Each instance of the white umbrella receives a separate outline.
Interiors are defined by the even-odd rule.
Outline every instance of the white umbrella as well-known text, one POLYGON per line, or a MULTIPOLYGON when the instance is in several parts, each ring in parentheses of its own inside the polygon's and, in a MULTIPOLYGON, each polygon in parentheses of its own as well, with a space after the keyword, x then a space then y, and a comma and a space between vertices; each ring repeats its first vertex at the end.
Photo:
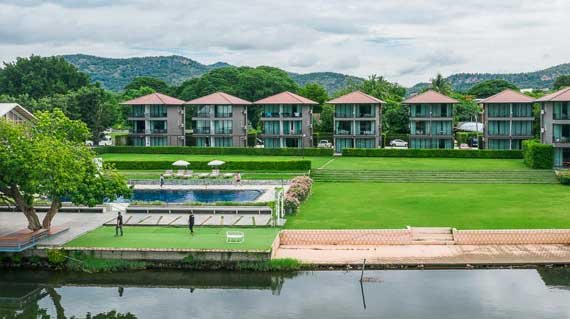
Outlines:
POLYGON ((176 166, 182 166, 186 167, 186 166, 190 165, 190 163, 186 161, 182 160, 179 160, 175 162, 171 165, 176 166))
POLYGON ((225 162, 220 160, 214 160, 210 162, 209 161, 208 166, 220 166, 224 164, 225 164, 225 162))

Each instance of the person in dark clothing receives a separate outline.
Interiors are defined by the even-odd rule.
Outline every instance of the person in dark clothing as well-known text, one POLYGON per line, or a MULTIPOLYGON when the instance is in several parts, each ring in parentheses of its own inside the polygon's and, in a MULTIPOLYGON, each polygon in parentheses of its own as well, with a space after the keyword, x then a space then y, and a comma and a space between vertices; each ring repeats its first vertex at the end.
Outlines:
POLYGON ((162 188, 164 184, 164 177, 162 173, 160 176, 160 187, 162 188))
POLYGON ((191 234, 195 233, 193 231, 194 224, 195 222, 195 218, 193 214, 190 214, 189 219, 188 226, 191 233, 191 234))
POLYGON ((120 236, 123 236, 123 218, 120 211, 119 213, 118 211, 118 215, 116 221, 116 235, 114 236, 118 236, 119 234, 119 229, 120 231, 120 236))

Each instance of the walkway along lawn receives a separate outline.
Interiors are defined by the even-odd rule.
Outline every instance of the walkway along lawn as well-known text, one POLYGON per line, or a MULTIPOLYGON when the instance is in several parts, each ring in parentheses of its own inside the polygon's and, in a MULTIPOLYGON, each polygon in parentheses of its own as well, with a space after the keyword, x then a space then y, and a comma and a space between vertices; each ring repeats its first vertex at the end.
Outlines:
POLYGON ((570 187, 558 185, 503 184, 499 185, 477 184, 460 185, 450 184, 407 183, 403 184, 387 183, 323 183, 314 183, 312 194, 308 200, 301 206, 300 211, 296 216, 289 216, 285 227, 291 229, 332 229, 403 228, 407 226, 446 226, 464 229, 570 228, 570 187))
POLYGON ((115 237, 115 226, 103 226, 88 233, 65 244, 66 247, 94 247, 117 248, 179 248, 202 249, 224 249, 247 250, 269 250, 280 228, 229 228, 195 227, 193 236, 187 228, 148 226, 138 226, 124 227, 124 236, 115 237), (240 244, 230 244, 226 243, 226 231, 243 231, 245 235, 245 241, 240 244))

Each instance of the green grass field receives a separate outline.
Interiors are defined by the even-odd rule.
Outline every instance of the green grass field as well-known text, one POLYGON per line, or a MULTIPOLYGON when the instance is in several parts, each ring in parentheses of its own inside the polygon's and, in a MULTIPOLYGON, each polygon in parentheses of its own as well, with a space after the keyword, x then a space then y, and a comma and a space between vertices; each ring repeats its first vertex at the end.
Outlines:
POLYGON ((417 158, 365 157, 338 157, 326 165, 325 169, 338 170, 438 170, 445 171, 478 170, 530 170, 524 164, 522 159, 473 159, 451 158, 417 158))
POLYGON ((115 228, 112 226, 103 226, 69 242, 64 246, 69 247, 97 247, 120 248, 180 248, 203 249, 223 249, 246 250, 269 250, 280 228, 224 228, 196 227, 193 235, 190 234, 187 228, 148 226, 144 226, 124 227, 124 237, 115 237, 115 228), (240 244, 230 244, 226 243, 226 231, 235 230, 244 232, 245 236, 245 241, 240 244))
POLYGON ((299 229, 400 228, 407 226, 446 226, 466 229, 566 228, 570 228, 570 187, 559 185, 504 184, 500 185, 474 184, 465 185, 449 184, 419 184, 408 183, 404 184, 360 183, 314 183, 311 197, 302 205, 297 215, 288 218, 286 228, 299 229))
MULTIPOLYGON (((194 161, 210 161, 215 159, 225 161, 283 161, 302 160, 303 158, 299 156, 270 156, 248 155, 200 155, 178 154, 132 154, 110 153, 100 155, 104 160, 127 161, 170 161, 185 160, 191 163, 194 161)), ((333 157, 305 157, 304 160, 311 160, 313 169, 321 166, 333 157)))

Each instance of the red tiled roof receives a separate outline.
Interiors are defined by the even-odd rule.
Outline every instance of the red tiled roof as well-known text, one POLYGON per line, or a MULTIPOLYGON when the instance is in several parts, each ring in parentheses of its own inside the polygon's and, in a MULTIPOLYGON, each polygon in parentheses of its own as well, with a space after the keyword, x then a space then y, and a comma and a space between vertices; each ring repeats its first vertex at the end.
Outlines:
POLYGON ((303 104, 316 105, 319 103, 306 98, 290 92, 286 91, 286 92, 279 93, 274 95, 254 102, 254 104, 303 104))
POLYGON ((186 102, 160 93, 152 93, 147 95, 137 98, 121 103, 127 105, 147 105, 145 104, 154 105, 182 105, 186 102))
POLYGON ((505 103, 533 103, 535 99, 524 94, 514 90, 510 89, 506 89, 480 102, 484 104, 505 103))
POLYGON ((429 90, 425 92, 409 98, 402 102, 404 104, 418 104, 423 103, 427 104, 444 103, 449 103, 454 104, 459 102, 454 99, 433 90, 429 90))
POLYGON ((536 100, 536 102, 541 102, 556 101, 560 102, 561 101, 570 101, 570 87, 567 87, 560 90, 550 94, 544 96, 536 100))
POLYGON ((355 91, 350 93, 349 93, 327 102, 329 104, 385 104, 386 102, 374 97, 364 93, 360 91, 355 91))
POLYGON ((248 105, 253 103, 223 92, 217 92, 212 94, 194 99, 187 102, 184 104, 191 105, 248 105))

